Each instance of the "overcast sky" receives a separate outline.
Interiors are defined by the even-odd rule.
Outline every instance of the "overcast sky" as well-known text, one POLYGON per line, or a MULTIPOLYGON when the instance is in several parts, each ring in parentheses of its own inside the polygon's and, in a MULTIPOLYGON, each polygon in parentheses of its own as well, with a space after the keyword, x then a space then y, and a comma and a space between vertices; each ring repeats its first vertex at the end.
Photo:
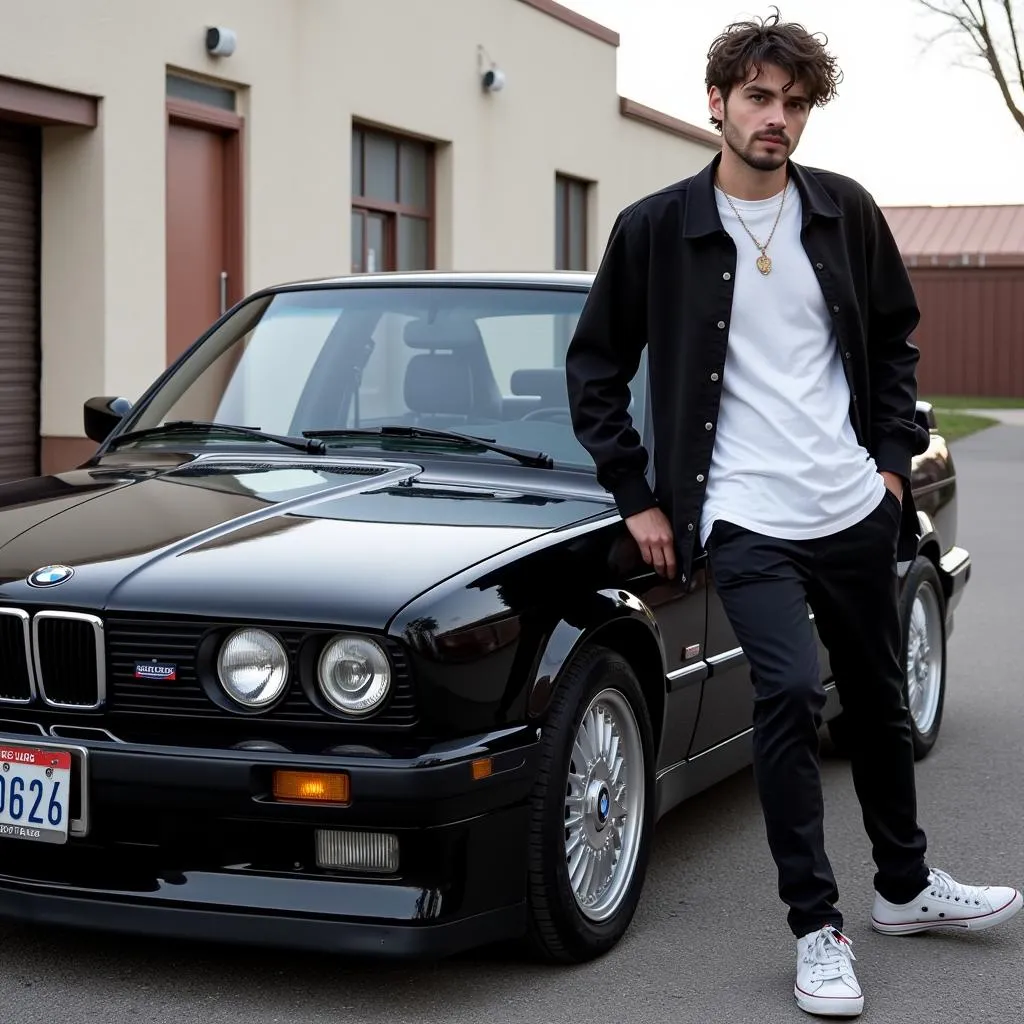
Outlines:
MULTIPOLYGON (((774 0, 786 20, 798 21, 813 32, 824 31, 846 77, 831 105, 814 111, 794 159, 846 173, 860 180, 882 205, 985 203, 1024 204, 1024 134, 1012 119, 991 76, 953 66, 960 54, 948 40, 926 49, 926 43, 946 27, 946 21, 927 14, 912 0, 774 0)), ((746 7, 741 0, 560 0, 563 4, 619 32, 618 92, 703 127, 709 127, 703 77, 709 43, 732 20, 770 13, 770 4, 746 7)))

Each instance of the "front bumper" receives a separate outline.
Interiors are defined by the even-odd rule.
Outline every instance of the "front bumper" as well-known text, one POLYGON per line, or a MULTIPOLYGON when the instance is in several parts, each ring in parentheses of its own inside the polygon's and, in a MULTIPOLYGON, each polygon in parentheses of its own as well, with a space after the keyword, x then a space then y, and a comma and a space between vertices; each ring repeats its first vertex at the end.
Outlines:
POLYGON ((74 801, 72 834, 64 845, 0 838, 0 915, 27 921, 154 935, 351 953, 416 957, 441 956, 521 934, 525 927, 527 801, 536 766, 536 732, 515 728, 429 750, 405 759, 370 756, 309 756, 260 751, 156 747, 0 733, 0 742, 72 750, 74 801), (387 832, 398 837, 399 870, 386 875, 343 873, 317 867, 314 836, 317 829, 387 832), (273 800, 271 778, 274 768, 348 772, 352 798, 346 808, 288 804, 273 800), (471 762, 490 756, 491 776, 474 780, 471 762))

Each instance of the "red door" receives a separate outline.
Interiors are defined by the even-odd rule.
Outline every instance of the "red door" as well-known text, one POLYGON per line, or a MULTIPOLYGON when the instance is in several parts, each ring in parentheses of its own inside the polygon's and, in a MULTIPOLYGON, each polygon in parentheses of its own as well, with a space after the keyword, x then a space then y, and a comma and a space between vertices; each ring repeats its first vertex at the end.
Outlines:
POLYGON ((172 362, 210 326, 237 294, 238 281, 231 280, 233 254, 239 247, 239 240, 230 236, 234 225, 233 206, 238 185, 232 178, 231 146, 236 143, 233 133, 172 120, 168 127, 167 145, 166 262, 167 283, 166 340, 167 361, 172 362))
POLYGON ((0 481, 29 477, 38 472, 39 430, 39 377, 40 368, 39 329, 40 133, 38 127, 0 123, 0 481))

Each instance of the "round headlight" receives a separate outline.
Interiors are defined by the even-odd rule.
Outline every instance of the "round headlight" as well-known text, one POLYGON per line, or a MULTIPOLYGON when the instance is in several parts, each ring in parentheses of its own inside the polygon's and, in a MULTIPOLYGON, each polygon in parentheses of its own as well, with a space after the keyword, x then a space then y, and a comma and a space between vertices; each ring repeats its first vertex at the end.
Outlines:
POLYGON ((369 639, 358 637, 339 637, 330 642, 321 654, 318 667, 319 684, 324 696, 332 706, 347 714, 364 715, 374 710, 386 697, 391 683, 391 671, 388 659, 380 645, 369 639))
POLYGON ((282 644, 272 635, 262 630, 243 628, 232 633, 221 647, 217 662, 218 677, 227 695, 239 704, 249 708, 261 708, 274 702, 284 690, 288 680, 288 656, 282 644))

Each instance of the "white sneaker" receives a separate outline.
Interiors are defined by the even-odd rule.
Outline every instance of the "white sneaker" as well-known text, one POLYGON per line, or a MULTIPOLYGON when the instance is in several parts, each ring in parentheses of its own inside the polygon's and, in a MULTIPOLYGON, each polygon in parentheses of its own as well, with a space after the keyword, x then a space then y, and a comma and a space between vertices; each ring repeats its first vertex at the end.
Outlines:
POLYGON ((974 886, 958 883, 943 871, 933 870, 929 874, 930 883, 914 900, 902 905, 892 904, 876 893, 872 913, 872 928, 884 934, 910 934, 938 928, 956 928, 974 930, 983 930, 1002 923, 1017 914, 1024 904, 1021 892, 1011 887, 974 886))
POLYGON ((835 928, 829 926, 798 938, 797 949, 797 974, 794 992, 798 1006, 810 1014, 828 1016, 857 1016, 863 1011, 864 998, 852 967, 853 956, 850 940, 835 928))

